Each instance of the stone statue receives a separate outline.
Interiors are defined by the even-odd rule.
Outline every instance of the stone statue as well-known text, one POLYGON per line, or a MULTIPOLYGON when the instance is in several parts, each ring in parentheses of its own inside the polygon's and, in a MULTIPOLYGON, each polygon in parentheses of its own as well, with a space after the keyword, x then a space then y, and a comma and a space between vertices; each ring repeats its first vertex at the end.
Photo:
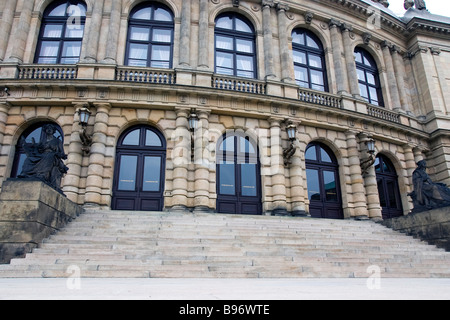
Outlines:
POLYGON ((66 160, 67 156, 64 152, 62 141, 53 136, 55 135, 56 129, 55 125, 49 124, 43 127, 45 134, 45 138, 37 144, 33 137, 32 143, 25 143, 25 141, 21 141, 22 144, 27 156, 24 162, 22 171, 18 177, 20 179, 37 179, 42 181, 58 191, 62 193, 60 189, 61 181, 64 174, 67 173, 68 169, 64 164, 62 160, 66 160))
POLYGON ((426 5, 424 0, 405 0, 404 2, 404 6, 405 10, 407 10, 415 6, 417 10, 426 10, 426 5))
POLYGON ((389 3, 387 0, 371 0, 374 2, 381 3, 384 7, 388 8, 390 4, 389 3))
POLYGON ((417 168, 413 174, 413 179, 414 191, 408 195, 413 199, 414 204, 414 208, 413 212, 419 212, 443 207, 450 206, 450 189, 447 185, 440 183, 434 183, 430 178, 426 172, 427 165, 425 160, 417 162, 417 168))

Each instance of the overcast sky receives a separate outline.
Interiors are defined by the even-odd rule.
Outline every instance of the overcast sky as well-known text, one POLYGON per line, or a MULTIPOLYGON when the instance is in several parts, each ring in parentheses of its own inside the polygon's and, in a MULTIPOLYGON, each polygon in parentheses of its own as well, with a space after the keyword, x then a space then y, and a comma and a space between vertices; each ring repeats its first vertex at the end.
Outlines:
MULTIPOLYGON (((450 17, 450 0, 425 0, 426 5, 429 12, 435 14, 450 17)), ((405 10, 403 4, 404 4, 404 0, 389 0, 390 5, 389 8, 391 10, 395 13, 400 16, 404 16, 405 10)))

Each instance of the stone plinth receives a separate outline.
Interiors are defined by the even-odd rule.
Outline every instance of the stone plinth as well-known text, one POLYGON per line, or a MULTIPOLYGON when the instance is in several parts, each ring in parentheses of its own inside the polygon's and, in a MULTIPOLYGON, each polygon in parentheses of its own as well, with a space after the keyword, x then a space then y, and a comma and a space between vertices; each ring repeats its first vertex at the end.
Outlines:
POLYGON ((38 181, 29 181, 14 179, 3 182, 2 191, 0 195, 0 263, 9 263, 12 258, 23 257, 27 253, 31 252, 40 242, 63 227, 69 222, 81 214, 82 208, 69 200, 63 195, 42 182, 38 181))
POLYGON ((408 215, 383 221, 382 224, 393 229, 421 239, 446 250, 450 252, 450 207, 443 208, 417 213, 412 213, 408 215))

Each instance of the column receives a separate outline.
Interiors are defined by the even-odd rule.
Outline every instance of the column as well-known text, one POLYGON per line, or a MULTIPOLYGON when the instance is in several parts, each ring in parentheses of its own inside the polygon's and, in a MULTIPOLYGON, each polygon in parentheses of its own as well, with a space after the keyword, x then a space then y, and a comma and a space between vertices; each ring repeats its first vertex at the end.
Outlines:
POLYGON ((350 170, 350 182, 352 190, 353 206, 353 212, 351 212, 352 217, 356 217, 359 218, 368 216, 367 207, 366 197, 364 188, 362 172, 360 164, 360 155, 358 149, 358 145, 356 137, 357 132, 350 130, 346 131, 346 137, 349 168, 350 170))
POLYGON ((100 33, 102 22, 103 12, 104 0, 95 0, 94 5, 88 32, 85 36, 89 40, 82 43, 87 45, 86 51, 84 59, 84 62, 97 62, 97 56, 99 41, 100 33))
POLYGON ((79 189, 83 156, 82 146, 80 138, 80 129, 78 112, 77 111, 86 105, 82 103, 80 104, 75 104, 74 109, 74 117, 70 142, 68 152, 68 158, 66 164, 69 168, 68 172, 64 178, 63 190, 68 199, 78 204, 79 189))
POLYGON ((335 76, 337 88, 337 93, 339 94, 343 93, 347 93, 347 89, 346 84, 348 83, 347 76, 344 70, 342 63, 342 47, 338 30, 339 25, 340 27, 340 22, 334 19, 331 19, 329 26, 331 36, 332 46, 333 61, 335 72, 335 76))
POLYGON ((200 5, 199 22, 199 37, 198 46, 199 46, 198 65, 199 67, 208 69, 209 67, 209 19, 208 20, 209 12, 209 0, 200 0, 199 7, 200 5))
POLYGON ((281 132, 281 125, 282 119, 274 118, 269 119, 270 124, 271 158, 271 162, 272 190, 272 196, 273 200, 272 207, 272 215, 287 215, 286 190, 286 183, 284 171, 285 171, 283 155, 281 132))
POLYGON ((7 0, 3 11, 2 16, 0 27, 0 60, 2 62, 5 57, 7 47, 11 32, 15 9, 17 4, 17 0, 7 0))
POLYGON ((199 126, 195 133, 195 173, 195 195, 194 205, 195 207, 194 212, 208 212, 212 211, 209 207, 209 189, 210 184, 209 177, 209 163, 210 157, 208 153, 209 135, 209 120, 210 110, 197 110, 197 114, 199 118, 199 126))
POLYGON ((396 110, 400 110, 401 106, 397 84, 397 81, 395 75, 393 63, 391 54, 390 49, 392 45, 386 41, 382 41, 381 44, 384 59, 386 68, 388 83, 392 104, 391 109, 396 110))
POLYGON ((182 66, 190 66, 190 47, 191 25, 191 0, 183 0, 182 3, 181 24, 180 33, 180 50, 179 64, 182 66))
POLYGON ((401 55, 398 47, 394 45, 391 49, 392 52, 392 56, 394 67, 397 83, 401 107, 405 112, 410 113, 410 108, 408 104, 408 100, 405 87, 405 83, 404 78, 406 73, 403 61, 403 56, 401 55))
POLYGON ((122 5, 122 1, 112 1, 112 4, 110 18, 109 28, 106 46, 106 56, 104 62, 116 64, 116 60, 118 43, 118 39, 120 30, 121 18, 122 5))
MULTIPOLYGON (((291 164, 289 169, 290 179, 291 193, 290 191, 292 207, 291 210, 293 216, 306 216, 305 201, 304 193, 305 195, 303 175, 304 166, 302 161, 300 149, 298 145, 298 141, 294 141, 295 145, 297 149, 295 153, 291 159, 291 164)), ((296 122, 297 129, 300 122, 296 122)))
POLYGON ((8 102, 0 102, 0 151, 3 144, 5 129, 7 120, 9 115, 9 111, 11 107, 11 104, 8 102))
POLYGON ((350 36, 350 32, 352 31, 352 27, 350 25, 342 23, 341 26, 343 40, 344 48, 345 59, 349 84, 350 92, 353 96, 358 98, 360 97, 360 93, 357 74, 356 70, 356 66, 354 56, 354 50, 350 36))
POLYGON ((264 55, 264 60, 266 76, 266 79, 271 78, 275 78, 274 68, 273 61, 273 47, 272 34, 271 13, 271 9, 274 5, 273 0, 263 0, 262 4, 263 8, 262 10, 263 18, 264 55))
MULTIPOLYGON (((372 219, 382 219, 382 209, 380 204, 378 188, 377 180, 376 175, 375 168, 372 164, 367 170, 367 173, 363 175, 364 179, 364 184, 366 197, 368 216, 372 219)), ((360 149, 362 150, 361 157, 367 156, 366 146, 365 143, 370 137, 365 133, 360 133, 358 136, 360 143, 360 149)))
POLYGON ((104 169, 106 150, 107 135, 109 119, 109 112, 111 108, 111 105, 107 103, 93 103, 96 108, 96 113, 94 126, 93 141, 90 151, 88 173, 86 183, 85 205, 89 205, 98 206, 102 204, 102 189, 103 185, 104 169))
POLYGON ((13 44, 11 55, 8 60, 12 62, 22 63, 23 61, 26 44, 30 28, 30 26, 34 4, 35 0, 27 0, 22 2, 22 10, 20 15, 19 22, 18 26, 11 38, 14 39, 13 44))
POLYGON ((175 139, 176 143, 174 147, 172 158, 173 164, 173 179, 172 202, 172 210, 179 211, 185 211, 187 207, 188 179, 187 180, 188 172, 188 165, 190 161, 190 148, 191 138, 189 128, 188 119, 190 111, 189 109, 181 108, 176 108, 176 126, 175 139))
POLYGON ((277 4, 278 14, 278 31, 280 44, 281 66, 282 77, 282 81, 287 82, 292 81, 291 72, 293 66, 293 62, 291 58, 291 50, 289 47, 287 29, 287 20, 286 13, 289 9, 289 6, 284 4, 279 3, 277 4))

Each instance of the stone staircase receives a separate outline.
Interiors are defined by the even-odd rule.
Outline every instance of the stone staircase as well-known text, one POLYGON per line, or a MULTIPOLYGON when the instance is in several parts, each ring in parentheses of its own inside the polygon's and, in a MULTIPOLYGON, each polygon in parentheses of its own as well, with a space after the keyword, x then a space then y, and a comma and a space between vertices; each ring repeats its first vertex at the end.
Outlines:
POLYGON ((9 265, 0 265, 0 278, 53 278, 79 276, 86 278, 309 278, 368 278, 374 272, 380 272, 380 277, 393 278, 428 278, 433 277, 450 278, 450 253, 389 229, 370 221, 338 220, 258 216, 159 213, 153 212, 87 211, 61 231, 48 239, 23 259, 13 259, 9 265))

